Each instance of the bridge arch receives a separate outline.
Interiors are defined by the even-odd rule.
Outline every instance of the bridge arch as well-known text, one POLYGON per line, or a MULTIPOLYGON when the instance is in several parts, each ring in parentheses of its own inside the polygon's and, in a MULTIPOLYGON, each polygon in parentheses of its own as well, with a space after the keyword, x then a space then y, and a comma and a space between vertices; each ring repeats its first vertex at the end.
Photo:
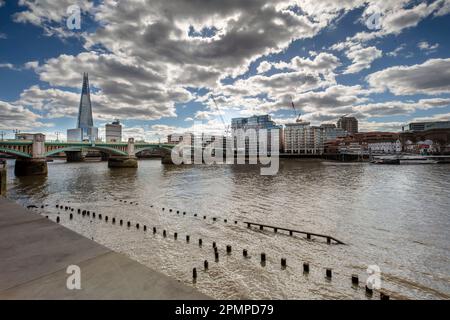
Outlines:
POLYGON ((133 156, 134 156, 138 153, 144 151, 157 150, 161 150, 163 151, 165 155, 170 154, 172 149, 169 147, 164 146, 160 146, 154 145, 156 146, 150 146, 140 147, 135 149, 134 152, 133 156))
POLYGON ((73 147, 69 146, 69 147, 60 148, 51 150, 45 153, 46 158, 47 157, 61 152, 80 151, 83 149, 93 150, 100 151, 106 153, 110 155, 116 155, 125 156, 129 155, 125 152, 111 147, 101 146, 93 146, 73 147))
POLYGON ((0 152, 6 154, 20 157, 25 158, 32 158, 32 155, 29 154, 24 152, 8 148, 0 147, 0 152))

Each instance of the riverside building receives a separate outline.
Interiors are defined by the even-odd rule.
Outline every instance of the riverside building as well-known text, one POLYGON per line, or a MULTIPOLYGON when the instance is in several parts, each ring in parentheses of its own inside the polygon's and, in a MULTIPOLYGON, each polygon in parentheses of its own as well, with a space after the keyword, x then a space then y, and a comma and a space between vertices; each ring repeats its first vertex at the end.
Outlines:
POLYGON ((105 132, 106 142, 108 143, 117 142, 121 142, 122 140, 122 125, 121 125, 119 120, 115 120, 110 124, 106 124, 105 127, 105 132))
POLYGON ((335 124, 331 123, 324 123, 319 126, 323 129, 324 142, 327 142, 335 140, 339 138, 345 137, 349 134, 346 130, 339 128, 337 128, 335 124))
POLYGON ((340 118, 337 123, 337 128, 347 131, 349 134, 353 134, 358 133, 358 120, 354 117, 352 117, 344 116, 340 118))
POLYGON ((260 150, 260 146, 267 147, 266 153, 270 155, 273 151, 278 152, 282 147, 283 141, 282 126, 277 125, 271 118, 270 115, 255 116, 246 118, 233 118, 231 124, 232 133, 235 147, 238 152, 244 152, 248 155, 257 155, 264 150, 260 150), (267 132, 267 141, 260 141, 260 130, 263 129, 267 132), (251 135, 255 133, 255 138, 251 135), (278 150, 271 150, 274 148, 278 150))
POLYGON ((310 126, 310 123, 299 120, 295 123, 289 123, 285 125, 284 136, 284 152, 290 154, 321 155, 324 151, 324 128, 315 126, 310 126))

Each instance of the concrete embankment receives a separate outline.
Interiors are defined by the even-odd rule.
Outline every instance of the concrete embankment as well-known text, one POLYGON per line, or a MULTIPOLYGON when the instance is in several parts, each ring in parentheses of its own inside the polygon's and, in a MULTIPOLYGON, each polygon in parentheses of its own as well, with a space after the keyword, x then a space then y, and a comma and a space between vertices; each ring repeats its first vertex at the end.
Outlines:
POLYGON ((112 251, 94 242, 7 199, 0 197, 0 299, 211 299, 199 292, 195 288, 185 285, 158 272, 150 269, 123 255, 112 251), (79 266, 81 273, 80 279, 81 289, 67 289, 67 280, 72 274, 67 274, 67 268, 71 265, 79 266))

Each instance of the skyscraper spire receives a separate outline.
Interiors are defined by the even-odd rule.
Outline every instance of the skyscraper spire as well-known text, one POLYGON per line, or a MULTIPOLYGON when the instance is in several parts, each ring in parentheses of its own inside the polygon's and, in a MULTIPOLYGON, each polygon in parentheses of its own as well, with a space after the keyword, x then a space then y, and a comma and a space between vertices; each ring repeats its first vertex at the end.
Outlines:
POLYGON ((78 117, 77 128, 83 128, 81 129, 93 127, 93 122, 92 109, 90 97, 90 93, 89 82, 87 73, 83 73, 83 80, 81 96, 80 101, 78 117))
POLYGON ((68 141, 86 141, 95 142, 98 138, 98 128, 93 126, 93 119, 89 85, 88 74, 83 72, 83 80, 81 96, 80 100, 78 117, 77 122, 77 127, 74 129, 67 129, 67 137, 68 141))

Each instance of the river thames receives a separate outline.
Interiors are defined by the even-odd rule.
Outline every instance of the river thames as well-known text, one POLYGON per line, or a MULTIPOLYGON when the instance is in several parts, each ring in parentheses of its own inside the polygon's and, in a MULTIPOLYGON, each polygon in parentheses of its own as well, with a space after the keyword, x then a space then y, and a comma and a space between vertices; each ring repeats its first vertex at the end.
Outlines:
POLYGON ((22 204, 40 206, 34 210, 54 220, 59 216, 62 225, 182 282, 197 287, 201 292, 219 299, 366 299, 364 286, 368 266, 379 266, 381 273, 381 287, 395 298, 450 299, 450 165, 410 165, 398 166, 292 160, 281 160, 279 173, 274 176, 260 176, 258 166, 239 165, 217 166, 163 166, 159 160, 141 160, 138 169, 108 169, 106 162, 67 163, 60 160, 48 163, 48 177, 14 177, 14 161, 8 160, 8 197, 22 204), (301 235, 290 237, 287 233, 247 228, 243 221, 248 221, 329 235, 343 241, 345 245, 329 244, 319 239, 308 240, 301 235), (55 208, 56 204, 68 205, 125 221, 140 222, 140 230, 75 214, 71 221, 67 212, 55 208), (359 274, 361 288, 351 287, 351 274, 359 274), (220 259, 215 263, 212 242, 217 242, 220 259), (303 262, 310 262, 310 274, 303 275, 303 262), (332 280, 325 279, 325 267, 333 270, 332 280), (195 266, 199 271, 197 281, 192 282, 192 270, 195 266), (267 262, 261 266, 259 255, 266 252, 267 262), (287 268, 280 268, 280 258, 287 258, 287 268), (203 271, 203 260, 209 260, 209 271, 203 271), (242 249, 248 249, 249 257, 243 258, 242 249), (231 255, 226 253, 226 245, 232 245, 231 255), (154 226, 158 229, 156 235, 151 231, 154 226), (163 237, 162 229, 167 230, 167 237, 163 237), (147 233, 142 230, 143 224, 148 227, 147 233), (200 237, 203 242, 202 247, 197 243, 200 237))

